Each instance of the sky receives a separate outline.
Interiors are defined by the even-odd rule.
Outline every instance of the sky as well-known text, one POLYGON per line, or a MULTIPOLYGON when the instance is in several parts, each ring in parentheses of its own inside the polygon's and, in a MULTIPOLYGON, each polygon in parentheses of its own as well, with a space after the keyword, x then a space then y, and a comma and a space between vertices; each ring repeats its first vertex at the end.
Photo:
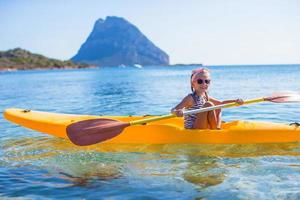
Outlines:
POLYGON ((133 24, 155 44, 169 55, 171 64, 182 63, 201 63, 205 65, 271 64, 300 64, 300 0, 189 0, 185 1, 179 0, 49 0, 0 0, 0 51, 6 50, 18 47, 53 58, 65 60, 69 59, 75 55, 90 33, 96 20, 100 18, 104 19, 108 16, 116 16, 124 18, 133 24))

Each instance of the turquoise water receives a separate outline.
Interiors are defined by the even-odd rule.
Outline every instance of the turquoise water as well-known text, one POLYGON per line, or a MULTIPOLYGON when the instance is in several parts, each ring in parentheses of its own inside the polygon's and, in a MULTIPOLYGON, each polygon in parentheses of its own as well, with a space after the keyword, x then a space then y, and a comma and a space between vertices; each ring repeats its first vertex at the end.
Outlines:
MULTIPOLYGON (((0 116, 0 198, 41 199, 198 199, 300 199, 300 143, 276 144, 244 145, 149 145, 107 147, 99 145, 95 148, 83 148, 75 146, 67 141, 22 128, 8 122, 0 116)), ((142 69, 132 68, 109 68, 93 69, 6 72, 0 73, 0 110, 10 107, 15 107, 53 112, 102 115, 124 115, 165 114, 190 91, 189 78, 192 67, 151 67, 142 69)), ((279 66, 222 66, 208 67, 212 72, 212 83, 209 95, 219 99, 243 98, 248 99, 269 95, 273 92, 290 90, 299 91, 300 66, 295 65, 279 66)), ((285 123, 300 121, 300 105, 295 103, 287 104, 263 103, 225 110, 222 117, 226 121, 239 119, 250 120, 260 120, 285 123)))

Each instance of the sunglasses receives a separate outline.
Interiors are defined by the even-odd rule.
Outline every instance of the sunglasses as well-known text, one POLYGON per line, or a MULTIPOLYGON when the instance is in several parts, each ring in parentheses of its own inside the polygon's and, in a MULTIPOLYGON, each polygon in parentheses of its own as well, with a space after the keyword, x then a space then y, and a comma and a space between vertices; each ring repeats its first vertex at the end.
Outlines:
POLYGON ((197 82, 199 84, 204 84, 204 81, 206 84, 210 84, 211 80, 207 79, 203 80, 204 79, 198 79, 197 82))

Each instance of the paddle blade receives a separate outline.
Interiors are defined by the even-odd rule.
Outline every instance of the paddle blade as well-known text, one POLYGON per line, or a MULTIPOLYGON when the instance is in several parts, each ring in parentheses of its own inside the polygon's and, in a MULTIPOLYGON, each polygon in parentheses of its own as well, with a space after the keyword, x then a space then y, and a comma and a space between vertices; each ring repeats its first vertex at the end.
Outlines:
POLYGON ((122 132, 124 128, 125 128, 131 125, 130 124, 126 122, 122 122, 110 119, 106 119, 102 118, 103 119, 93 119, 81 121, 69 125, 66 130, 68 136, 72 143, 73 143, 80 146, 85 146, 95 144, 112 138, 117 136, 118 135, 122 132))
POLYGON ((281 92, 283 93, 276 93, 272 94, 272 96, 264 98, 267 102, 268 101, 276 103, 281 103, 296 102, 300 102, 300 94, 295 92, 283 92, 285 93, 281 92))

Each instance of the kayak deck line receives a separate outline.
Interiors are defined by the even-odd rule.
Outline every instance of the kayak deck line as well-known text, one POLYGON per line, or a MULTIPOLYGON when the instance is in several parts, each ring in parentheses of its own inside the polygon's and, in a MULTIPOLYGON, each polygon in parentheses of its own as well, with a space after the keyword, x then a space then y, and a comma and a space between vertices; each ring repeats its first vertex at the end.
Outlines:
MULTIPOLYGON (((300 141, 300 129, 298 125, 291 125, 269 122, 247 121, 242 121, 240 120, 222 123, 222 130, 189 130, 183 128, 183 119, 176 117, 177 118, 166 119, 159 121, 148 123, 145 125, 139 125, 128 127, 119 135, 102 143, 115 144, 231 144, 272 143, 295 142, 300 141)), ((105 118, 117 120, 124 122, 129 122, 133 120, 137 120, 144 119, 152 116, 103 116, 89 115, 67 114, 55 113, 13 108, 5 110, 3 114, 6 119, 21 126, 37 131, 58 137, 68 139, 66 132, 66 127, 70 124, 84 120, 105 118)))

